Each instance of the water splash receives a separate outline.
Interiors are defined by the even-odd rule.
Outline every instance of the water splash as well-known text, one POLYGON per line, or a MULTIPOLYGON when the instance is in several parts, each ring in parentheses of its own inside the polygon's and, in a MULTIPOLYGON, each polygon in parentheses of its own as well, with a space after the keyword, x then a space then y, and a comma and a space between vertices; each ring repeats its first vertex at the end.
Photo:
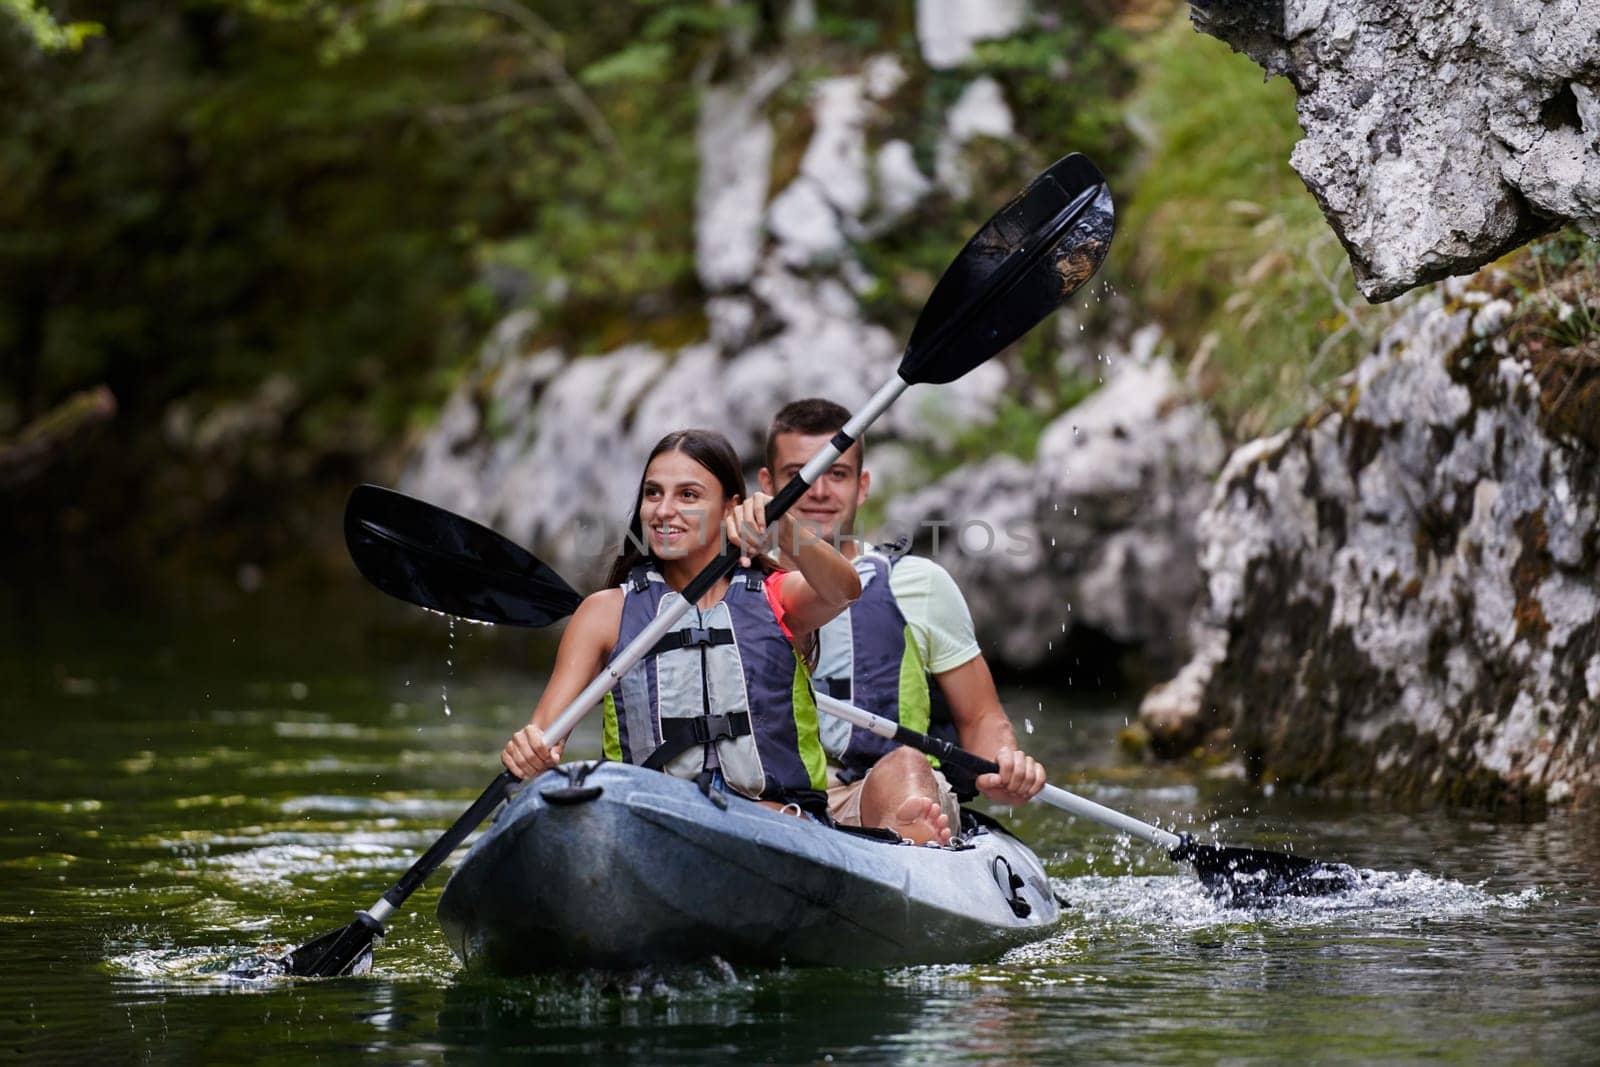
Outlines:
POLYGON ((1299 928, 1349 924, 1368 930, 1407 926, 1421 920, 1436 921, 1477 916, 1493 910, 1524 910, 1544 898, 1543 891, 1535 887, 1501 893, 1492 892, 1482 883, 1472 885, 1415 871, 1403 873, 1365 870, 1361 884, 1347 892, 1319 897, 1285 897, 1266 907, 1236 908, 1212 895, 1197 879, 1184 875, 1131 877, 1092 875, 1054 880, 1054 888, 1072 905, 1072 913, 1085 925, 1107 927, 1148 927, 1166 932, 1242 928, 1299 928))

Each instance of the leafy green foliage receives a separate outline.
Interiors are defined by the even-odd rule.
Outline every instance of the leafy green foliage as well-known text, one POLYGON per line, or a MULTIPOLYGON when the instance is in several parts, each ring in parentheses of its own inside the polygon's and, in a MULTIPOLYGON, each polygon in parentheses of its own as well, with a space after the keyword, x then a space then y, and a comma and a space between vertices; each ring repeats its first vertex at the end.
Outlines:
POLYGON ((1155 313, 1189 359, 1202 363, 1198 376, 1225 426, 1241 439, 1279 428, 1305 414, 1325 386, 1355 363, 1390 315, 1386 310, 1367 306, 1357 292, 1348 264, 1315 201, 1286 162, 1298 135, 1292 88, 1280 78, 1262 85, 1260 68, 1218 41, 1195 33, 1182 19, 1140 45, 1136 53, 1145 75, 1131 105, 1140 125, 1150 131, 1150 154, 1124 215, 1119 255, 1132 257, 1130 296, 1155 313))
MULTIPOLYGON (((1526 363, 1534 374, 1545 429, 1600 452, 1600 244, 1569 227, 1507 256, 1486 276, 1491 292, 1512 304, 1505 337, 1512 346, 1511 354, 1526 363)), ((1500 357, 1481 339, 1462 352, 1458 367, 1466 372, 1476 362, 1480 372, 1495 365, 1500 357)))
POLYGON ((1557 348, 1580 348, 1600 339, 1600 244, 1569 227, 1546 239, 1529 245, 1519 268, 1511 273, 1517 298, 1516 316, 1522 330, 1536 332, 1544 341, 1557 348))
POLYGON ((973 68, 993 75, 1002 83, 1015 114, 1022 139, 1040 152, 1039 166, 1069 151, 1080 151, 1096 161, 1113 182, 1118 182, 1133 143, 1125 120, 1124 100, 1135 84, 1136 70, 1131 60, 1132 42, 1122 29, 1078 14, 1074 19, 1060 18, 1056 28, 978 44, 973 68))
POLYGON ((570 293, 581 319, 653 319, 692 283, 693 95, 681 87, 712 43, 693 37, 744 15, 687 11, 701 5, 645 4, 600 21, 589 4, 551 1, 530 9, 511 0, 345 3, 322 0, 208 0, 176 5, 148 1, 104 5, 105 38, 79 54, 46 59, 9 38, 0 47, 0 91, 13 103, 0 118, 0 149, 9 179, 0 194, 0 346, 6 353, 0 394, 19 419, 90 383, 107 381, 136 418, 197 389, 221 396, 246 394, 272 370, 302 382, 311 404, 366 412, 393 431, 437 393, 442 371, 470 353, 487 322, 510 302, 570 293))
POLYGON ((0 0, 0 12, 10 17, 32 40, 35 46, 47 52, 76 51, 81 48, 85 40, 103 33, 103 26, 93 22, 78 22, 60 23, 39 0, 0 0))

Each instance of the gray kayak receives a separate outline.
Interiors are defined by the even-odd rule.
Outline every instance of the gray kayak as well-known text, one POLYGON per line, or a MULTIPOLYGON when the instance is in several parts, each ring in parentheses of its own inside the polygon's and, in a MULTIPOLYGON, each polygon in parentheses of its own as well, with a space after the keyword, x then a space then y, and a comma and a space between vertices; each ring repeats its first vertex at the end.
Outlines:
POLYGON ((876 967, 985 960, 1047 933, 1060 919, 1059 907, 1038 858, 1019 839, 968 814, 954 847, 915 846, 848 833, 730 796, 720 808, 691 782, 626 764, 574 763, 542 774, 508 803, 452 873, 436 910, 452 951, 470 968, 503 975, 566 969, 619 969, 687 963, 716 957, 731 963, 876 967))

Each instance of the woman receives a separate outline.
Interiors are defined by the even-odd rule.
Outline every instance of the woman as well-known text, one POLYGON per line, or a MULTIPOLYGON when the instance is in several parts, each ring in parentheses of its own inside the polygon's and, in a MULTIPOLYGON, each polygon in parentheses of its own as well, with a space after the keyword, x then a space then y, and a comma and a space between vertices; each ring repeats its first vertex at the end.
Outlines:
POLYGON ((584 599, 563 635, 552 676, 527 726, 512 736, 501 756, 505 766, 525 780, 559 762, 565 743, 548 744, 543 729, 662 611, 721 550, 720 530, 745 553, 738 570, 712 587, 605 699, 604 741, 606 756, 697 779, 703 790, 730 790, 779 808, 793 804, 825 811, 825 758, 818 738, 816 710, 801 650, 811 647, 815 632, 858 597, 861 584, 853 566, 829 544, 785 515, 776 530, 783 571, 765 565, 765 494, 746 499, 742 470, 731 444, 715 431, 687 430, 666 435, 650 453, 633 509, 629 536, 604 588, 584 599))

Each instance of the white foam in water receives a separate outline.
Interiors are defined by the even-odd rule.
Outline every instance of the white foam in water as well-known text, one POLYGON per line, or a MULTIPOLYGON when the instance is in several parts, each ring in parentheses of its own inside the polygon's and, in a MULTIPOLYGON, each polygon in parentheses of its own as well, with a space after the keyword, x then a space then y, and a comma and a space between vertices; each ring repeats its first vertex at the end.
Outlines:
POLYGON ((1422 918, 1441 920, 1481 914, 1492 909, 1524 909, 1543 897, 1538 888, 1496 894, 1482 887, 1413 871, 1407 874, 1362 870, 1360 885, 1348 891, 1317 897, 1283 897, 1266 906, 1236 907, 1215 897, 1193 876, 1112 877, 1090 876, 1054 881, 1055 889, 1069 904, 1073 915, 1084 924, 1149 926, 1187 931, 1243 925, 1292 928, 1324 925, 1336 922, 1377 929, 1422 918))
POLYGON ((118 972, 128 976, 154 981, 165 981, 188 977, 205 977, 228 982, 241 981, 232 973, 243 961, 238 947, 212 946, 184 947, 138 947, 125 951, 108 953, 107 963, 118 972))

